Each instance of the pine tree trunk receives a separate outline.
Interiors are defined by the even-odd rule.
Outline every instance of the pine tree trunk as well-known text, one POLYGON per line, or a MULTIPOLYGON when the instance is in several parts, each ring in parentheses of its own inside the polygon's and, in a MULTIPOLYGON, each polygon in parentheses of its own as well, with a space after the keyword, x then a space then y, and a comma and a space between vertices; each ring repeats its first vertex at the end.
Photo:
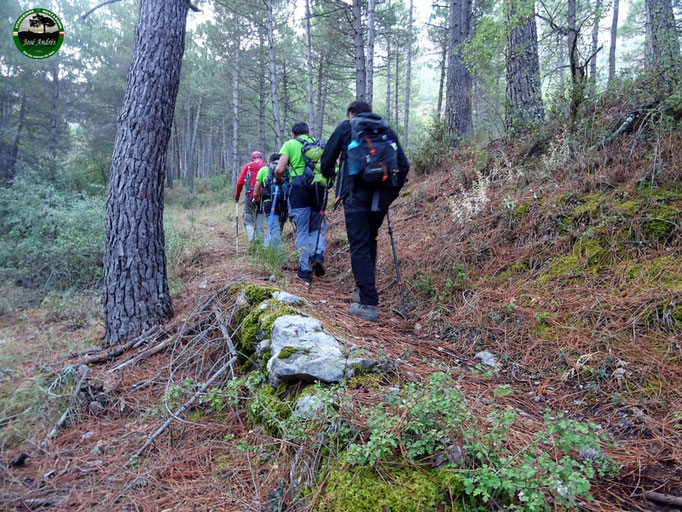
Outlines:
POLYGON ((310 0, 305 0, 305 32, 306 54, 307 93, 308 125, 310 129, 313 129, 315 118, 314 102, 313 81, 312 45, 311 34, 311 17, 310 0))
POLYGON ((57 166, 57 145, 58 131, 59 109, 59 59, 54 60, 52 72, 52 100, 50 125, 49 154, 50 161, 49 162, 50 177, 53 182, 56 178, 57 166))
POLYGON ((544 109, 542 103, 535 12, 533 0, 506 0, 505 5, 507 29, 507 42, 505 50, 506 64, 506 85, 507 109, 505 119, 505 123, 508 134, 525 130, 544 120, 544 109))
POLYGON ((567 0, 567 45, 571 75, 574 85, 580 69, 579 61, 578 40, 578 31, 576 22, 577 10, 577 0, 567 0))
POLYGON ((407 62, 406 63, 407 68, 406 75, 406 84, 405 105, 404 126, 403 145, 406 149, 408 145, 409 125, 410 93, 411 83, 411 71, 412 51, 413 29, 413 0, 410 0, 408 31, 407 62))
POLYGON ((472 82, 471 75, 464 62, 462 45, 469 35, 472 12, 472 0, 451 0, 449 9, 449 52, 446 97, 446 119, 449 132, 455 136, 455 144, 461 138, 473 132, 472 110, 471 106, 472 98, 472 82))
POLYGON ((557 33, 558 58, 559 80, 559 89, 563 95, 565 88, 565 79, 566 57, 566 46, 564 38, 562 34, 557 33))
POLYGON ((366 84, 366 95, 367 101, 371 106, 373 102, 374 63, 375 41, 375 33, 376 35, 375 24, 376 0, 368 0, 367 25, 368 32, 367 55, 366 84))
POLYGON ((619 6, 619 0, 613 0, 613 14, 612 23, 610 31, 609 67, 607 87, 611 88, 615 77, 616 65, 616 49, 618 28, 619 6))
POLYGON ((189 154, 187 172, 187 180, 189 187, 190 193, 194 193, 194 178, 197 173, 198 158, 197 155, 197 140, 198 128, 201 112, 202 98, 199 97, 198 107, 194 119, 194 124, 190 141, 189 154))
POLYGON ((328 56, 324 53, 321 58, 318 73, 318 92, 317 107, 314 133, 315 137, 322 138, 324 118, 329 79, 329 72, 325 73, 325 64, 328 56))
POLYGON ((603 0, 596 0, 595 9, 595 18, 593 24, 591 36, 592 36, 591 45, 591 55, 592 59, 590 62, 590 87, 592 95, 596 92, 597 78, 597 58, 599 31, 599 23, 601 19, 601 13, 603 5, 603 0))
POLYGON ((27 101, 27 97, 26 93, 23 93, 20 105, 17 127, 13 144, 10 153, 9 161, 4 178, 5 184, 11 184, 16 176, 16 165, 18 160, 19 150, 25 122, 26 107, 27 101))
POLYGON ((654 67, 658 70, 666 73, 676 67, 679 67, 680 55, 680 47, 671 0, 646 0, 646 4, 649 12, 650 26, 651 47, 654 67))
POLYGON ((447 60, 447 42, 444 42, 442 50, 440 70, 439 88, 437 104, 437 109, 436 114, 438 119, 440 119, 442 115, 442 108, 444 88, 446 72, 447 60))
POLYGON ((235 51, 233 67, 232 97, 233 111, 232 142, 231 162, 232 184, 236 187, 237 178, 238 178, 239 157, 238 153, 239 131, 240 88, 241 40, 241 33, 235 34, 235 51))
POLYGON ((393 123, 397 131, 399 124, 399 68, 400 56, 398 46, 396 43, 395 60, 395 78, 394 76, 395 89, 394 94, 395 98, 394 105, 394 119, 393 123))
POLYGON ((187 12, 190 5, 187 0, 140 0, 133 52, 128 75, 126 93, 117 121, 117 134, 112 159, 108 191, 104 265, 104 307, 107 345, 124 342, 169 319, 173 314, 167 276, 163 224, 164 175, 166 152, 171 130, 183 56, 187 12), (163 30, 159 30, 159 21, 163 19, 163 30))
POLYGON ((390 125, 391 121, 391 43, 389 35, 386 35, 387 53, 386 59, 387 77, 386 107, 386 120, 390 125))
POLYGON ((278 150, 282 144, 282 132, 280 122, 280 108, 279 103, 275 53, 274 38, 273 4, 273 0, 266 0, 266 16, 268 35, 267 33, 268 43, 269 69, 270 76, 271 94, 275 139, 275 144, 278 150))
POLYGON ((355 61, 356 73, 356 100, 367 100, 366 79, 366 72, 364 46, 362 24, 361 0, 352 0, 352 21, 355 61))

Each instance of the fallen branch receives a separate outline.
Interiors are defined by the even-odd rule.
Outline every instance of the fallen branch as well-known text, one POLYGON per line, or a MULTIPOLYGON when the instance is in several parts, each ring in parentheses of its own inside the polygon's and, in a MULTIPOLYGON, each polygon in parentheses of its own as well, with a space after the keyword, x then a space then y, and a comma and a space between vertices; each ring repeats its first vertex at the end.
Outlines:
POLYGON ((144 343, 147 339, 155 337, 163 332, 158 326, 149 329, 137 337, 122 345, 108 348, 104 347, 95 350, 96 353, 102 349, 107 349, 104 353, 86 359, 77 364, 87 366, 104 362, 119 356, 128 350, 135 347, 139 346, 144 343))
POLYGON ((185 412, 201 396, 210 385, 228 369, 231 369, 238 358, 234 356, 224 365, 208 380, 199 388, 196 393, 167 419, 147 440, 129 459, 127 463, 129 465, 139 458, 160 434, 161 435, 174 420, 178 416, 185 412))
POLYGON ((113 373, 133 365, 141 361, 146 359, 170 346, 178 339, 186 334, 191 333, 200 328, 208 322, 208 319, 203 319, 188 328, 179 332, 163 341, 149 348, 137 355, 109 369, 107 373, 113 373))
POLYGON ((682 506, 682 497, 650 491, 644 493, 644 497, 648 500, 653 501, 664 504, 678 507, 682 506))

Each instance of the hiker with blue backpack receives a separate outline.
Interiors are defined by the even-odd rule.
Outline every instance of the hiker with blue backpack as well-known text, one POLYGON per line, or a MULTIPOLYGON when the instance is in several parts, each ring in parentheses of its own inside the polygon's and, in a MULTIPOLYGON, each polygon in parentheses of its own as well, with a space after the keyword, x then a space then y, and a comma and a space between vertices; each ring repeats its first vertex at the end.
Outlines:
POLYGON ((263 243, 265 247, 274 246, 283 247, 281 233, 288 215, 287 200, 289 186, 287 172, 283 177, 282 184, 274 184, 275 171, 280 155, 276 153, 271 153, 268 159, 268 165, 260 169, 257 176, 254 191, 254 196, 261 206, 256 223, 264 233, 263 243))
POLYGON ((335 206, 343 202, 347 235, 350 246, 351 265, 357 288, 353 295, 350 312, 368 321, 376 321, 378 312, 378 295, 375 284, 375 268, 377 252, 377 234, 390 205, 398 196, 409 170, 409 163, 399 143, 397 135, 379 115, 372 113, 369 104, 363 101, 353 101, 346 110, 348 118, 336 128, 327 142, 321 158, 321 172, 327 179, 334 176, 336 161, 340 156, 340 169, 337 182, 335 206))
POLYGON ((320 234, 321 220, 321 212, 324 208, 323 202, 328 181, 320 172, 320 160, 324 146, 322 142, 311 137, 308 125, 303 122, 297 122, 292 127, 293 138, 284 143, 279 152, 280 156, 275 172, 275 184, 283 184, 285 170, 289 165, 289 215, 296 229, 296 238, 295 247, 299 255, 299 267, 297 277, 306 283, 311 284, 313 271, 317 277, 324 275, 325 238, 320 234))

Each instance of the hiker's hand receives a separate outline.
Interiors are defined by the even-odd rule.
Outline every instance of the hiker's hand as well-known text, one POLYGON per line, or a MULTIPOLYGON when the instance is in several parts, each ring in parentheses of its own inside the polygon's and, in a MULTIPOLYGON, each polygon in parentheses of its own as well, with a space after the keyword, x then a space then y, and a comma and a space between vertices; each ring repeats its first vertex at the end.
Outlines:
POLYGON ((239 201, 239 196, 235 196, 234 199, 235 203, 238 203, 239 201))

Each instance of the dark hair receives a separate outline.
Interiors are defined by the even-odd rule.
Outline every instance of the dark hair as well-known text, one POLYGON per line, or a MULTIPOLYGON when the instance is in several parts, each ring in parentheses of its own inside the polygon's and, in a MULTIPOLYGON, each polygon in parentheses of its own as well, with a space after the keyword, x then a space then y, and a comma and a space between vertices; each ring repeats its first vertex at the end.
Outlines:
POLYGON ((292 127, 291 130, 294 136, 304 135, 308 135, 310 130, 309 129, 308 125, 304 122, 295 122, 292 127))
POLYGON ((362 100, 356 100, 349 105, 347 109, 347 115, 351 114, 356 115, 362 113, 371 112, 371 108, 369 104, 362 100))
POLYGON ((278 153, 271 153, 268 158, 268 161, 271 162, 277 161, 280 157, 280 154, 278 153))

